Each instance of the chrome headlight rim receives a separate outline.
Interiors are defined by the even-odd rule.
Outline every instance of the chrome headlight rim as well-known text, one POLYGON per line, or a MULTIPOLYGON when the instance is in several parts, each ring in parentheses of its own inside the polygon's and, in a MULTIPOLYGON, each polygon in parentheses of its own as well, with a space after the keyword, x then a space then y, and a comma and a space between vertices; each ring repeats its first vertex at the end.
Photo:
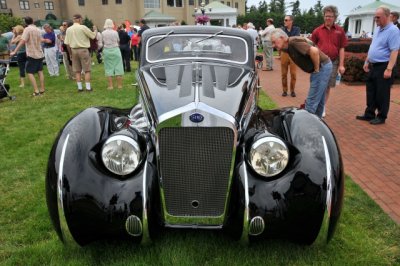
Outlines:
POLYGON ((265 179, 269 179, 277 177, 286 169, 289 164, 290 156, 289 148, 288 146, 283 140, 276 136, 272 135, 262 135, 264 136, 259 136, 250 146, 250 148, 247 153, 247 160, 252 169, 259 175, 265 179), (269 174, 258 171, 257 170, 254 166, 252 162, 252 152, 254 151, 262 145, 263 145, 270 142, 274 142, 282 146, 285 150, 287 154, 284 165, 279 171, 269 174))
POLYGON ((103 144, 101 148, 101 159, 103 164, 108 171, 120 177, 124 177, 129 175, 136 171, 140 165, 142 160, 142 151, 141 151, 139 143, 133 138, 129 136, 118 134, 119 135, 114 135, 108 138, 103 144), (133 169, 123 172, 117 172, 110 168, 105 160, 104 151, 107 145, 111 145, 109 144, 116 141, 123 141, 129 144, 134 149, 132 150, 136 152, 137 158, 137 162, 133 169))

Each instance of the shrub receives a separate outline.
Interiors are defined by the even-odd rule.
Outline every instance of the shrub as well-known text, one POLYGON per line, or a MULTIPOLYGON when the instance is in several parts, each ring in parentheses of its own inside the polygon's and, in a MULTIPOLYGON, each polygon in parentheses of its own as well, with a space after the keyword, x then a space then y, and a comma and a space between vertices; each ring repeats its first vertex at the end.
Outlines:
POLYGON ((342 79, 345 81, 351 82, 360 81, 365 81, 367 76, 368 75, 364 72, 363 67, 365 60, 367 56, 366 54, 350 54, 348 53, 345 57, 345 63, 344 61, 346 71, 343 75, 342 79))

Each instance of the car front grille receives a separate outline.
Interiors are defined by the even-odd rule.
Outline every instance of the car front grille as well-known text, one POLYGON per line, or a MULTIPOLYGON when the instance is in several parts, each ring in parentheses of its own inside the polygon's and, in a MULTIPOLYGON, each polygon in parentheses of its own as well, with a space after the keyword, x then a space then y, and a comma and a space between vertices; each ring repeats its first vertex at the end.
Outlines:
POLYGON ((206 217, 216 217, 220 216, 224 213, 224 209, 230 177, 230 172, 234 142, 234 133, 232 129, 225 127, 184 127, 180 128, 163 128, 159 133, 160 168, 166 209, 168 213, 173 216, 206 217))

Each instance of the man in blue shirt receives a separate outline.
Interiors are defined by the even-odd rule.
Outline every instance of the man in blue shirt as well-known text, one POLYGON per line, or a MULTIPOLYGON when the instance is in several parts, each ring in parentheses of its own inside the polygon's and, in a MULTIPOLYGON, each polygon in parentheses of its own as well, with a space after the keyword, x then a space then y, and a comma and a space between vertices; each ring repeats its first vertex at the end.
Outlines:
POLYGON ((375 19, 377 26, 374 32, 372 41, 364 66, 364 71, 368 73, 368 78, 366 84, 366 90, 367 106, 363 115, 356 116, 356 119, 361 120, 368 121, 373 125, 384 124, 389 110, 390 98, 390 90, 394 80, 394 73, 393 68, 395 65, 400 45, 400 37, 399 30, 390 20, 390 10, 385 7, 380 7, 376 10, 374 19, 375 19))

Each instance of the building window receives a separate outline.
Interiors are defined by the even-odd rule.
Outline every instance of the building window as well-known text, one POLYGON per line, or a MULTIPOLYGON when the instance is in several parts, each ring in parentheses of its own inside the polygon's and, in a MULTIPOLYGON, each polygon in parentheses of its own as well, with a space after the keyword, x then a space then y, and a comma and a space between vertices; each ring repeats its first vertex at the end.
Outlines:
POLYGON ((27 10, 31 9, 29 7, 29 1, 25 1, 21 0, 19 2, 20 5, 20 9, 23 10, 27 10))
POLYGON ((45 10, 54 10, 54 5, 52 1, 46 1, 44 2, 45 10))
POLYGON ((224 1, 219 1, 223 4, 225 4, 224 1))
POLYGON ((34 8, 40 8, 40 4, 36 2, 34 4, 34 8))
POLYGON ((116 0, 116 2, 115 0, 116 4, 122 4, 122 0, 116 0))
POLYGON ((227 2, 227 6, 229 6, 230 8, 231 4, 228 0, 227 2))
POLYGON ((198 5, 200 6, 202 2, 204 2, 206 6, 207 5, 209 4, 209 0, 198 0, 198 5))
POLYGON ((238 2, 235 2, 235 7, 237 10, 239 6, 238 2))
POLYGON ((181 0, 167 0, 167 6, 174 7, 183 7, 183 1, 181 0))
POLYGON ((160 8, 160 0, 145 0, 144 3, 144 8, 160 8))
POLYGON ((2 9, 7 9, 7 5, 6 0, 1 0, 0 3, 1 10, 2 9))
POLYGON ((194 4, 194 0, 189 0, 188 3, 189 5, 193 6, 194 4))
POLYGON ((78 0, 78 5, 81 6, 85 6, 85 1, 83 0, 78 0))
POLYGON ((102 0, 102 5, 108 5, 108 0, 102 0))

